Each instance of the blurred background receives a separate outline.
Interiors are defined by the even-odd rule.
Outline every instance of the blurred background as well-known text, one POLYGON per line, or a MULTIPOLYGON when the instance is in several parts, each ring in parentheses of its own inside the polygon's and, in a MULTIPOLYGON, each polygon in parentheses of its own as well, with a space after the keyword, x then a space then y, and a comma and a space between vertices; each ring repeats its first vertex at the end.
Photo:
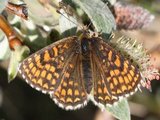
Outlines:
MULTIPOLYGON (((111 114, 106 111, 102 112, 90 101, 87 106, 82 109, 74 111, 65 111, 60 108, 50 99, 48 95, 43 94, 30 87, 19 75, 12 81, 8 83, 8 74, 7 70, 10 63, 11 52, 8 45, 7 39, 1 31, 0 50, 0 120, 57 120, 117 120, 111 114)), ((57 3, 51 1, 56 4, 52 4, 46 0, 23 0, 23 2, 18 0, 11 0, 10 2, 18 3, 19 4, 25 2, 28 9, 29 17, 28 22, 19 17, 12 15, 9 13, 2 13, 7 14, 9 23, 16 28, 14 29, 18 28, 17 32, 24 38, 24 43, 31 49, 31 53, 51 43, 60 38, 59 34, 55 28, 57 27, 59 15, 55 12, 57 3)), ((143 43, 144 46, 152 56, 154 66, 160 71, 160 0, 124 0, 136 6, 143 7, 153 14, 155 18, 148 26, 139 30, 123 30, 119 31, 118 30, 119 34, 124 34, 132 38, 136 39, 139 43, 143 43)), ((129 103, 131 114, 131 120, 160 120, 160 81, 158 80, 151 81, 152 91, 146 89, 142 89, 142 92, 138 92, 129 98, 129 103)), ((86 20, 82 21, 87 23, 86 18, 82 14, 82 16, 86 20)))

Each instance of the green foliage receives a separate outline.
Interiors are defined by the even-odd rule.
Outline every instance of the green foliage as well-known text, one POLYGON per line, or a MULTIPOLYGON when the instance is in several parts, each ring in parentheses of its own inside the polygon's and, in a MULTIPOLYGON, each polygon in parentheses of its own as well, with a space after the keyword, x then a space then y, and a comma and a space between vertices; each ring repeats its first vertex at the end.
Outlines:
POLYGON ((130 116, 130 111, 128 103, 126 99, 124 99, 120 101, 115 105, 111 107, 106 107, 106 111, 107 109, 112 115, 120 120, 130 120, 131 119, 130 116))
POLYGON ((16 76, 18 71, 18 66, 21 61, 25 58, 26 58, 27 55, 28 57, 29 52, 30 52, 28 47, 24 46, 17 46, 14 51, 11 52, 10 61, 8 69, 8 80, 9 82, 13 80, 16 76))
POLYGON ((31 0, 33 1, 28 0, 24 0, 24 1, 27 5, 29 13, 29 19, 32 19, 36 25, 40 25, 41 26, 45 25, 49 26, 53 26, 57 24, 58 24, 58 17, 56 11, 56 9, 52 8, 55 9, 51 11, 53 12, 48 11, 43 5, 38 2, 38 0, 31 0))
POLYGON ((75 35, 76 33, 78 23, 77 23, 76 19, 71 16, 69 16, 66 14, 65 14, 64 10, 62 14, 64 15, 61 15, 59 21, 60 33, 62 33, 62 36, 65 37, 75 35))
POLYGON ((0 53, 0 60, 5 60, 9 58, 10 56, 10 51, 7 38, 4 33, 0 30, 0 50, 1 48, 0 53))
POLYGON ((6 3, 7 5, 8 0, 1 0, 0 3, 0 14, 5 8, 6 3))
POLYGON ((111 12, 107 6, 108 5, 99 0, 91 0, 93 1, 87 0, 74 0, 74 2, 82 8, 89 17, 91 20, 97 32, 101 32, 103 37, 107 39, 112 31, 115 30, 116 26, 114 18, 111 12))

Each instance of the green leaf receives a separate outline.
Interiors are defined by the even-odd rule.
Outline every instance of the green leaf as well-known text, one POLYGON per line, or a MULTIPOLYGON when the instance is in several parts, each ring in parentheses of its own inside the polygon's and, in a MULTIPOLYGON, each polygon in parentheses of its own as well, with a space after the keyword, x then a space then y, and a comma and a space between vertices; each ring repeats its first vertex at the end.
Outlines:
POLYGON ((61 14, 59 21, 60 31, 61 32, 63 37, 71 36, 76 34, 77 26, 78 24, 75 18, 66 14, 63 10, 62 12, 62 16, 61 14))
POLYGON ((17 46, 14 52, 15 52, 15 56, 14 56, 18 62, 20 62, 28 56, 30 52, 29 48, 26 46, 17 46))
POLYGON ((11 53, 10 52, 9 43, 8 45, 8 40, 4 33, 0 30, 0 50, 1 48, 0 53, 0 60, 4 60, 8 59, 11 53))
POLYGON ((16 32, 23 37, 22 38, 22 39, 25 45, 29 46, 31 49, 31 51, 36 51, 46 46, 48 42, 47 39, 48 34, 49 36, 49 32, 45 32, 40 30, 39 28, 38 30, 38 26, 37 26, 33 23, 34 22, 29 20, 27 21, 20 22, 21 25, 20 28, 17 28, 15 27, 16 32))
POLYGON ((127 100, 128 99, 123 99, 120 101, 115 105, 110 107, 106 107, 106 111, 107 109, 112 115, 120 120, 130 120, 131 119, 130 116, 130 111, 129 106, 127 100))
POLYGON ((55 16, 59 14, 56 13, 56 9, 55 8, 55 13, 52 13, 48 10, 41 4, 40 4, 38 0, 24 0, 24 1, 27 5, 29 13, 29 17, 33 20, 35 24, 42 26, 42 25, 46 25, 50 26, 55 25, 58 23, 58 16, 55 16))
POLYGON ((17 69, 20 62, 25 58, 26 58, 27 55, 28 57, 29 52, 29 48, 25 46, 17 46, 14 52, 13 50, 11 53, 10 61, 8 69, 8 82, 11 82, 16 76, 18 72, 18 69, 17 69))
POLYGON ((99 0, 75 0, 72 2, 74 2, 78 5, 84 10, 91 20, 93 24, 94 25, 97 32, 102 32, 102 36, 107 39, 112 31, 115 30, 116 26, 114 18, 111 12, 107 6, 108 5, 99 0))
POLYGON ((113 5, 115 4, 117 0, 108 0, 112 6, 113 5))
POLYGON ((17 74, 18 70, 17 70, 19 62, 17 61, 16 56, 15 58, 16 53, 12 51, 11 53, 10 64, 9 62, 8 73, 8 82, 9 82, 15 78, 17 74))
POLYGON ((6 5, 8 1, 9 0, 0 0, 0 13, 4 10, 6 5))

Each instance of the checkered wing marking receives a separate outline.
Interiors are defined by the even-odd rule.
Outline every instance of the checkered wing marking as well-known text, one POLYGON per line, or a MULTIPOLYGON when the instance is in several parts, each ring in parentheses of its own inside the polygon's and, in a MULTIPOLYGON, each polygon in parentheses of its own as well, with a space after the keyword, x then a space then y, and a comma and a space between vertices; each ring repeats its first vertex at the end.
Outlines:
POLYGON ((76 37, 69 37, 56 42, 48 46, 33 54, 27 58, 20 64, 19 71, 22 75, 25 80, 26 78, 26 82, 30 84, 30 85, 38 90, 42 91, 44 93, 48 92, 53 91, 58 87, 61 82, 61 79, 63 71, 65 71, 65 67, 67 63, 70 58, 75 45, 75 41, 76 37))
POLYGON ((104 77, 104 73, 103 73, 102 69, 100 69, 99 65, 100 67, 100 65, 95 57, 95 55, 93 52, 91 58, 92 62, 91 60, 92 72, 93 74, 92 75, 94 87, 93 89, 94 99, 91 100, 97 105, 101 104, 103 105, 112 104, 120 99, 117 97, 113 97, 111 94, 111 92, 109 88, 109 84, 107 83, 106 85, 106 77, 104 77))
POLYGON ((80 108, 87 104, 87 94, 84 85, 84 81, 82 75, 82 59, 81 54, 77 54, 77 53, 73 55, 72 59, 68 64, 65 70, 63 75, 62 80, 56 91, 52 94, 50 94, 51 97, 59 107, 63 108, 67 110, 71 110, 80 108))
POLYGON ((120 53, 116 51, 110 46, 100 38, 92 38, 95 39, 93 45, 93 56, 94 56, 92 61, 96 62, 97 63, 92 63, 93 65, 96 64, 98 69, 100 70, 101 74, 99 77, 98 74, 95 81, 94 79, 94 82, 97 81, 97 85, 96 82, 94 87, 95 91, 95 96, 94 96, 98 103, 100 100, 103 105, 105 103, 99 99, 102 99, 101 97, 103 96, 103 100, 106 96, 106 100, 109 100, 111 104, 118 100, 121 97, 127 96, 130 94, 134 93, 137 89, 138 84, 140 83, 141 77, 138 69, 135 65, 131 63, 131 61, 124 58, 120 53), (106 89, 101 92, 100 88, 106 89), (107 91, 107 95, 104 94, 105 91, 107 91))

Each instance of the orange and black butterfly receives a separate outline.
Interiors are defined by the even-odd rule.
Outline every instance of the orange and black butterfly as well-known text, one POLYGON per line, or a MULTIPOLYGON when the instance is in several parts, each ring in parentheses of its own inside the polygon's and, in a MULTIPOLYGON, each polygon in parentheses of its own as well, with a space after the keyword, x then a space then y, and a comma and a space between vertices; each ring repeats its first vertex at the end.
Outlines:
POLYGON ((85 32, 78 36, 74 36, 65 38, 50 45, 33 54, 27 58, 21 63, 19 67, 19 71, 28 84, 29 84, 34 88, 42 92, 50 95, 50 96, 58 106, 67 110, 72 110, 80 108, 87 104, 88 100, 92 100, 96 105, 100 105, 104 107, 107 105, 111 105, 117 102, 123 97, 127 97, 135 92, 141 81, 141 76, 138 67, 129 60, 122 55, 107 43, 100 37, 92 36, 85 32))

